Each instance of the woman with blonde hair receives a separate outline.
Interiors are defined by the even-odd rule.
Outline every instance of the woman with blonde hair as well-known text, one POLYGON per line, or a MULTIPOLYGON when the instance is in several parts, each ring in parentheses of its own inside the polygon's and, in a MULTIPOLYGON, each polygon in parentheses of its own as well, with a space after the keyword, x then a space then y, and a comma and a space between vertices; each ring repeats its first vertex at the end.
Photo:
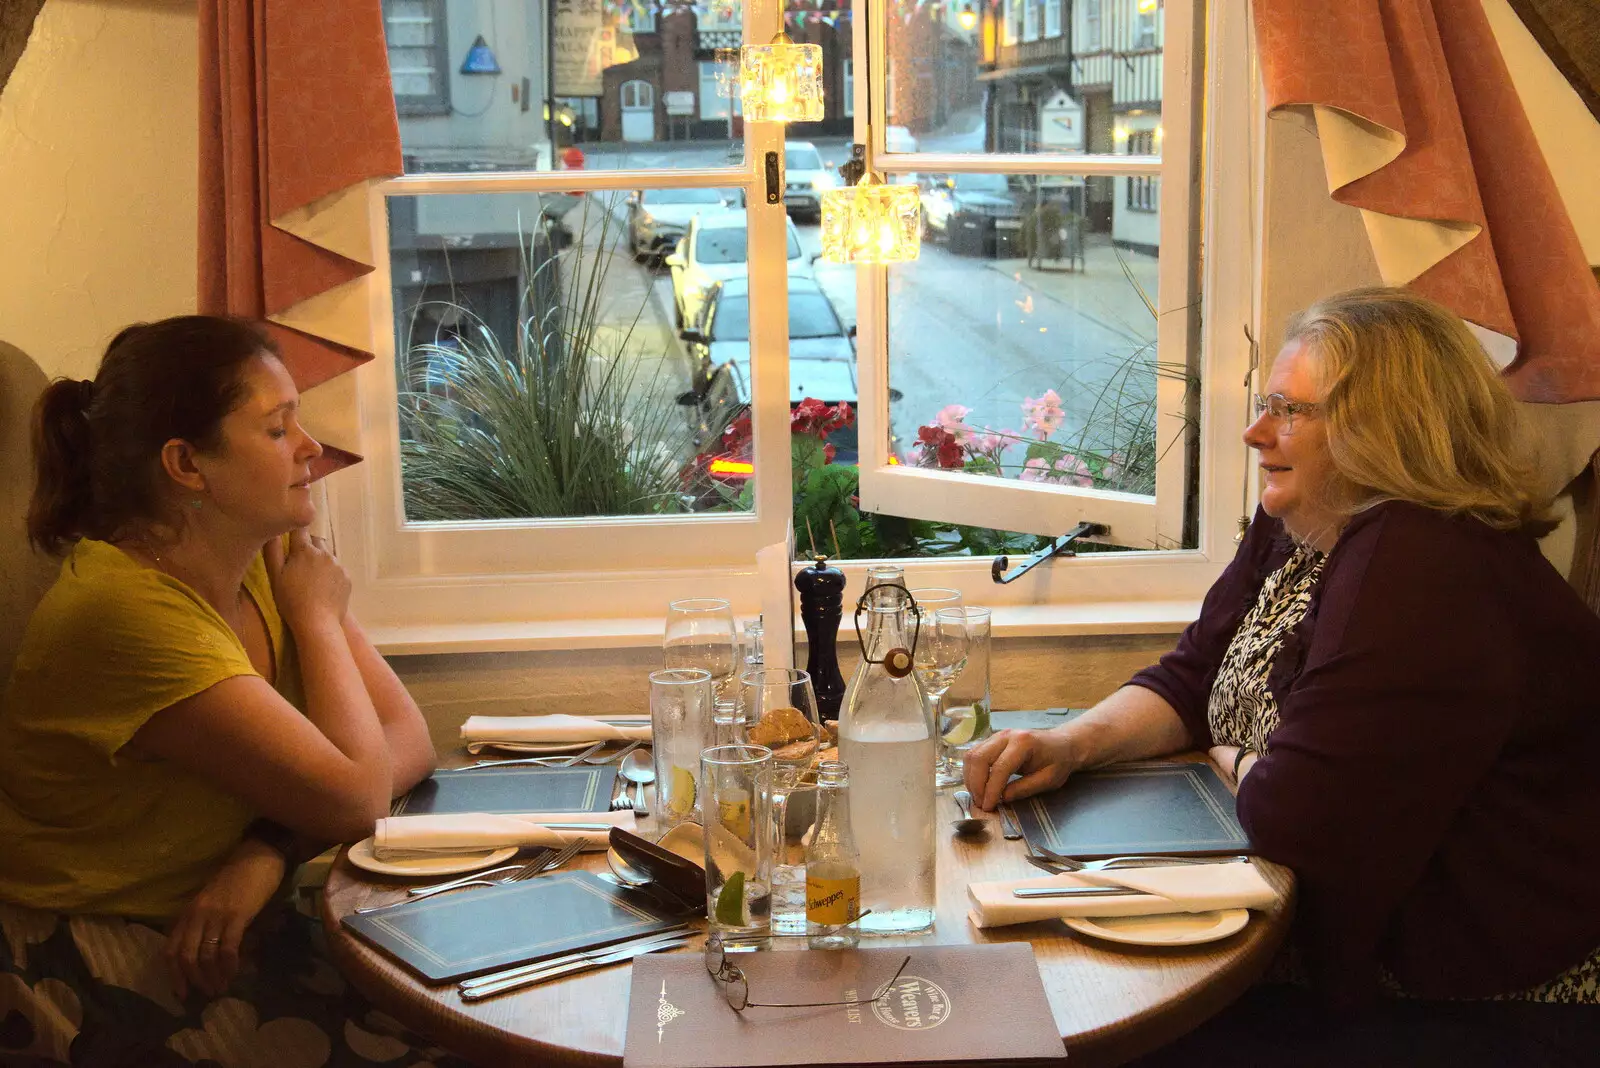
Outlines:
POLYGON ((1308 1045, 1304 1027, 1313 1015, 1290 991, 1266 988, 1177 1047, 1192 1065, 1212 1040, 1231 1057, 1295 1058, 1295 1063, 1421 1064, 1411 1054, 1449 1051, 1466 1063, 1590 1063, 1600 1030, 1600 779, 1593 766, 1600 749, 1600 621, 1541 555, 1535 539, 1552 528, 1509 392, 1464 323, 1441 306, 1399 289, 1365 288, 1326 298, 1294 318, 1243 440, 1259 453, 1262 503, 1240 547, 1174 650, 1080 718, 1050 732, 1002 731, 967 755, 967 784, 986 809, 1060 785, 1076 770, 1201 747, 1238 780, 1237 813, 1258 854, 1295 870, 1298 894, 1294 944, 1323 1006, 1356 1023, 1308 1045))

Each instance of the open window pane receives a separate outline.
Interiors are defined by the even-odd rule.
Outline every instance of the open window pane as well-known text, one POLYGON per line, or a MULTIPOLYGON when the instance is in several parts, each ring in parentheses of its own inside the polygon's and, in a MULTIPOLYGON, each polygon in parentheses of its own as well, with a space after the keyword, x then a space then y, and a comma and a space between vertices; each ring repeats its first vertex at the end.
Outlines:
POLYGON ((920 186, 928 235, 919 260, 888 269, 887 452, 900 493, 867 495, 868 507, 949 521, 987 520, 987 525, 1046 534, 1038 525, 1068 527, 1055 513, 1017 497, 1003 510, 982 486, 1000 481, 1084 498, 1057 502, 1078 518, 1112 523, 1112 541, 1129 548, 1173 548, 1185 505, 1183 480, 1158 477, 1164 460, 1181 467, 1191 427, 1188 403, 1195 385, 1182 347, 1165 359, 1158 343, 1162 324, 1158 321, 1159 177, 1142 175, 1111 178, 1115 209, 1109 231, 1096 233, 1085 214, 1089 188, 1084 178, 1002 174, 898 175, 920 186), (1177 499, 1162 501, 1169 519, 1157 522, 1158 484, 1177 499))
POLYGON ((580 194, 450 194, 388 199, 394 292, 401 471, 407 520, 432 522, 749 512, 755 490, 752 464, 714 467, 729 409, 708 403, 708 373, 721 365, 737 366, 740 347, 748 362, 749 339, 722 341, 722 322, 747 305, 746 216, 738 189, 651 189, 580 194))

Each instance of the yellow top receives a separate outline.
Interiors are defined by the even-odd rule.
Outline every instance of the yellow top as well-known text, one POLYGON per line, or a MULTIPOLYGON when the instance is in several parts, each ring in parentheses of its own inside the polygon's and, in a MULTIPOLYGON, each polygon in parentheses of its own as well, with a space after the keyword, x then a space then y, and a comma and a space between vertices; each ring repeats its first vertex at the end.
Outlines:
MULTIPOLYGON (((178 579, 142 565, 107 542, 82 539, 64 562, 59 576, 31 618, 0 711, 0 900, 46 910, 163 919, 176 915, 234 846, 255 813, 241 800, 166 762, 118 754, 151 715, 233 676, 258 675, 238 637, 207 601, 178 579)), ((290 636, 277 609, 260 555, 247 572, 244 586, 261 611, 273 649, 278 691, 299 709, 304 707, 290 636)))

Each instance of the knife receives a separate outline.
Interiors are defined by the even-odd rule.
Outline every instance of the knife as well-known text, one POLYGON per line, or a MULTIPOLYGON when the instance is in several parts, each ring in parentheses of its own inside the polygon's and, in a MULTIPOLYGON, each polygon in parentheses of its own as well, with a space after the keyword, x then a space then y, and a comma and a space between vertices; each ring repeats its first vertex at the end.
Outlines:
POLYGON ((459 985, 460 995, 464 1001, 474 1001, 570 975, 633 959, 637 956, 677 948, 693 938, 693 932, 680 928, 669 933, 657 932, 651 936, 620 944, 565 956, 464 981, 459 985))
POLYGON ((461 987, 473 987, 537 972, 630 947, 640 946, 659 940, 680 937, 688 933, 688 923, 678 923, 634 938, 552 957, 461 980, 461 987))
POLYGON ((1149 892, 1128 887, 1112 886, 1074 886, 1072 887, 1032 887, 1014 889, 1013 896, 1020 898, 1090 897, 1132 895, 1155 896, 1149 892))

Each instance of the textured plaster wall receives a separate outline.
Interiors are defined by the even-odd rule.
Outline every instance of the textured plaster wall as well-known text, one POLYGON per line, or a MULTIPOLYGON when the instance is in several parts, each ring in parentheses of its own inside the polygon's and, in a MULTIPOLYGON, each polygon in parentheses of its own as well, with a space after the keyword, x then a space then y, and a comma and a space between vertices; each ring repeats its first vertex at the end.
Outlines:
POLYGON ((22 522, 32 478, 26 461, 28 412, 49 377, 91 375, 108 338, 129 322, 192 311, 195 303, 196 173, 196 5, 190 0, 50 0, 39 14, 30 38, 0 97, 0 458, 0 678, 7 674, 27 616, 58 566, 27 549, 22 522))

